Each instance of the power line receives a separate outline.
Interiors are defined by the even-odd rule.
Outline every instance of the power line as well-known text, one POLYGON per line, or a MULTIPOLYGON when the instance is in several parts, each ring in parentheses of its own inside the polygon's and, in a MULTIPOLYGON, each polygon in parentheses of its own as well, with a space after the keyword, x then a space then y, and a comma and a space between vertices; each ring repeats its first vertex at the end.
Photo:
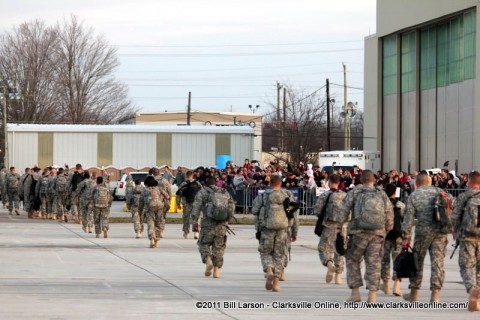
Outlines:
MULTIPOLYGON (((237 99, 256 98, 271 98, 275 96, 257 96, 251 95, 253 96, 201 96, 199 97, 195 96, 194 99, 237 99)), ((185 96, 180 97, 176 96, 171 96, 173 97, 130 97, 134 99, 149 100, 167 100, 172 99, 170 100, 179 99, 185 99, 185 96)))
MULTIPOLYGON (((364 90, 364 88, 349 86, 347 84, 347 88, 359 90, 364 90)), ((344 87, 344 85, 337 84, 333 83, 330 83, 333 85, 339 87, 344 87)))

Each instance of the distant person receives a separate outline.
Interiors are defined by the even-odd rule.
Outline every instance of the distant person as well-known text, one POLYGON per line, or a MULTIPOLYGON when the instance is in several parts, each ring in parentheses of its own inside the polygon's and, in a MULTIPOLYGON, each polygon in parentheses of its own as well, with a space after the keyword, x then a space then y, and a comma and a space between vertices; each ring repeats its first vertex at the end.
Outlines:
POLYGON ((104 183, 104 180, 102 176, 98 176, 96 180, 96 185, 93 191, 93 198, 94 216, 95 230, 96 238, 100 238, 100 234, 103 232, 104 238, 108 238, 109 224, 109 216, 112 197, 109 190, 104 183))

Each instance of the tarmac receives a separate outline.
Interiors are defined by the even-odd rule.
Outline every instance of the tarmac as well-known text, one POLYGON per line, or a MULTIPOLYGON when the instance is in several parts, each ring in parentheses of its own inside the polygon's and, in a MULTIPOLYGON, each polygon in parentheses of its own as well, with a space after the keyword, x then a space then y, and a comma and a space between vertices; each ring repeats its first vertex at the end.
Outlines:
MULTIPOLYGON (((298 241, 292 244, 291 260, 287 269, 287 281, 281 283, 281 292, 276 293, 264 290, 265 281, 261 267, 253 226, 232 226, 236 234, 228 237, 225 260, 221 279, 206 278, 195 239, 183 239, 181 225, 176 224, 166 225, 165 238, 160 240, 158 248, 150 249, 148 238, 134 239, 133 224, 125 223, 110 224, 109 239, 96 239, 94 234, 84 233, 78 224, 28 218, 22 210, 20 216, 9 215, 6 209, 0 209, 0 319, 218 319, 311 319, 319 317, 365 319, 374 317, 390 319, 459 319, 479 319, 480 312, 471 313, 466 310, 467 294, 460 278, 457 253, 453 260, 448 259, 454 247, 449 244, 446 261, 446 279, 441 295, 442 304, 458 303, 464 305, 452 305, 453 309, 400 306, 401 298, 379 292, 378 303, 385 303, 382 309, 361 309, 362 305, 353 306, 344 304, 350 293, 343 273, 343 285, 325 284, 326 268, 321 265, 317 251, 318 237, 314 235, 312 226, 300 226, 298 241)), ((429 303, 430 261, 427 256, 420 302, 429 303)), ((129 216, 121 211, 121 202, 116 202, 112 209, 112 216, 129 216)), ((407 293, 408 281, 403 280, 401 289, 407 293)), ((363 300, 368 296, 364 286, 361 290, 363 300)))

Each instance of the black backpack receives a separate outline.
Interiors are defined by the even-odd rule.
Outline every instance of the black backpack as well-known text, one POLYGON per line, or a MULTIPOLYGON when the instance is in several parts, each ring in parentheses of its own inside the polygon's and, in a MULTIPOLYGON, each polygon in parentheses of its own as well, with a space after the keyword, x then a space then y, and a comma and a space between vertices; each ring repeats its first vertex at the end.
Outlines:
POLYGON ((389 240, 393 240, 402 237, 402 228, 401 226, 403 218, 401 216, 401 208, 397 207, 396 205, 399 200, 397 198, 396 200, 392 202, 393 209, 394 213, 394 225, 392 230, 387 234, 386 239, 389 240))
POLYGON ((182 193, 183 196, 185 196, 186 202, 189 203, 193 203, 195 199, 196 194, 200 191, 201 187, 199 183, 195 181, 188 181, 186 187, 182 193))
POLYGON ((83 180, 83 176, 82 173, 76 172, 75 171, 72 177, 71 183, 72 189, 71 191, 76 191, 77 185, 83 180))
POLYGON ((411 250, 407 249, 403 249, 401 253, 397 255, 394 261, 394 270, 398 278, 411 278, 416 276, 419 269, 417 253, 416 251, 411 250))

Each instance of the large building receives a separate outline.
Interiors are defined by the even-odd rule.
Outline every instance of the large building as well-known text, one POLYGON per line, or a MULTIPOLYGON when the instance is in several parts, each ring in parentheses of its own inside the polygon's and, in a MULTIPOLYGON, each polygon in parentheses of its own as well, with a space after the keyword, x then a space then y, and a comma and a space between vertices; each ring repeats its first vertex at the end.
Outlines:
MULTIPOLYGON (((239 127, 246 126, 254 129, 253 150, 252 158, 260 161, 262 150, 262 120, 263 116, 261 114, 249 113, 217 112, 205 112, 195 111, 190 113, 190 125, 203 126, 226 126, 239 127)), ((187 125, 187 112, 162 112, 160 113, 137 113, 134 117, 126 119, 120 123, 124 124, 151 125, 174 126, 183 126, 187 125)))
POLYGON ((416 170, 442 166, 445 161, 450 161, 450 168, 456 167, 461 173, 474 169, 480 169, 480 130, 476 128, 480 123, 480 85, 476 76, 479 72, 480 65, 476 53, 479 49, 480 42, 476 31, 479 17, 477 13, 478 0, 377 0, 377 33, 365 39, 365 97, 364 150, 382 150, 382 170, 396 169, 407 170, 416 170))

